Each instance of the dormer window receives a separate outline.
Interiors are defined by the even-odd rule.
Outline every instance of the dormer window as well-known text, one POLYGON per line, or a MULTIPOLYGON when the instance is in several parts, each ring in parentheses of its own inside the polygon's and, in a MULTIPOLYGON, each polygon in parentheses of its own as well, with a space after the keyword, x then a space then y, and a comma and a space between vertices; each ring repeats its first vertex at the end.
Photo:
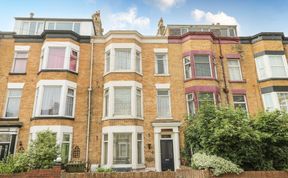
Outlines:
POLYGON ((68 70, 73 72, 77 72, 78 71, 79 51, 79 46, 69 42, 47 42, 43 45, 42 49, 40 70, 68 70))

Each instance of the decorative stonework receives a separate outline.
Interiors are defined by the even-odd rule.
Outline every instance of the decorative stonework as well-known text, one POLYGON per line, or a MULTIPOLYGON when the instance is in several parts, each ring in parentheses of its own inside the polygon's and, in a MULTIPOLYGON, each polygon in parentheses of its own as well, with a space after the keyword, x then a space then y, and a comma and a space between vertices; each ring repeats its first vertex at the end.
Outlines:
POLYGON ((96 11, 96 13, 92 15, 92 18, 95 30, 95 35, 97 36, 101 36, 103 35, 103 31, 104 31, 102 27, 101 17, 100 16, 100 10, 96 11))
POLYGON ((161 17, 158 23, 158 27, 157 36, 165 36, 166 26, 165 28, 164 22, 162 18, 163 17, 161 17))

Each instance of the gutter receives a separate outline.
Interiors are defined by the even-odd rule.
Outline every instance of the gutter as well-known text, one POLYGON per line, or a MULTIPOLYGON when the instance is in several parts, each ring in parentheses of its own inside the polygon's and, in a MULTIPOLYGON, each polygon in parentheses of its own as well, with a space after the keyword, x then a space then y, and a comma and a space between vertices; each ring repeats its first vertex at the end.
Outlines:
POLYGON ((92 38, 90 42, 91 44, 90 61, 90 74, 89 79, 88 96, 88 103, 87 120, 87 124, 86 141, 86 152, 85 157, 86 169, 88 172, 89 158, 89 154, 90 136, 90 132, 91 114, 91 108, 92 98, 91 100, 93 88, 92 87, 93 69, 93 65, 94 59, 93 61, 94 51, 94 44, 92 40, 92 38))

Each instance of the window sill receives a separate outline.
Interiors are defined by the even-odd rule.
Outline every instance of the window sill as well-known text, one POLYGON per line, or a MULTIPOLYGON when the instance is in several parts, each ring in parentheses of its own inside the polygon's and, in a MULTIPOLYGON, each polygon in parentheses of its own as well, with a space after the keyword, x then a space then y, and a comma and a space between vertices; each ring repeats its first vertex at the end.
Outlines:
POLYGON ((40 73, 45 72, 67 72, 73 74, 78 75, 78 72, 70 71, 72 70, 62 69, 42 69, 37 73, 39 76, 40 73))
POLYGON ((26 75, 28 73, 24 72, 26 73, 19 73, 9 72, 9 75, 26 75))
POLYGON ((117 74, 118 73, 135 73, 141 76, 143 76, 143 74, 135 71, 112 71, 104 73, 103 77, 105 77, 107 75, 115 73, 117 74))
POLYGON ((1 117, 0 119, 2 120, 6 120, 9 121, 7 120, 12 121, 19 121, 19 118, 17 117, 1 117))
POLYGON ((189 79, 185 79, 184 82, 186 82, 196 80, 207 80, 219 82, 219 80, 215 78, 191 78, 189 79))
POLYGON ((102 120, 121 120, 130 119, 128 120, 132 119, 143 120, 145 119, 143 117, 139 117, 125 116, 119 116, 115 117, 103 117, 102 120))
POLYGON ((170 74, 154 74, 155 77, 170 77, 170 74))
POLYGON ((263 82, 273 80, 287 80, 288 78, 288 77, 276 77, 274 78, 269 78, 258 80, 258 82, 263 82))
POLYGON ((244 80, 228 80, 229 83, 247 83, 246 79, 242 79, 244 80))
POLYGON ((37 120, 52 119, 59 119, 70 120, 74 120, 74 117, 60 116, 34 116, 36 117, 32 117, 31 120, 31 121, 33 120, 37 120))
POLYGON ((156 117, 156 120, 164 120, 168 119, 169 120, 173 120, 173 118, 171 117, 156 117))

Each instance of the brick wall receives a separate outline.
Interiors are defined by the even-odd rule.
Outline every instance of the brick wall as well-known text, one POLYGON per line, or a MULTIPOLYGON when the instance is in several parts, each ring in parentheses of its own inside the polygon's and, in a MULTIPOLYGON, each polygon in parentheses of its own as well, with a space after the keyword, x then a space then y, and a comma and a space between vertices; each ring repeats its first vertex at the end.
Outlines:
POLYGON ((61 166, 55 166, 51 169, 42 169, 32 170, 28 172, 16 174, 6 175, 0 175, 0 178, 60 178, 61 176, 61 166))

